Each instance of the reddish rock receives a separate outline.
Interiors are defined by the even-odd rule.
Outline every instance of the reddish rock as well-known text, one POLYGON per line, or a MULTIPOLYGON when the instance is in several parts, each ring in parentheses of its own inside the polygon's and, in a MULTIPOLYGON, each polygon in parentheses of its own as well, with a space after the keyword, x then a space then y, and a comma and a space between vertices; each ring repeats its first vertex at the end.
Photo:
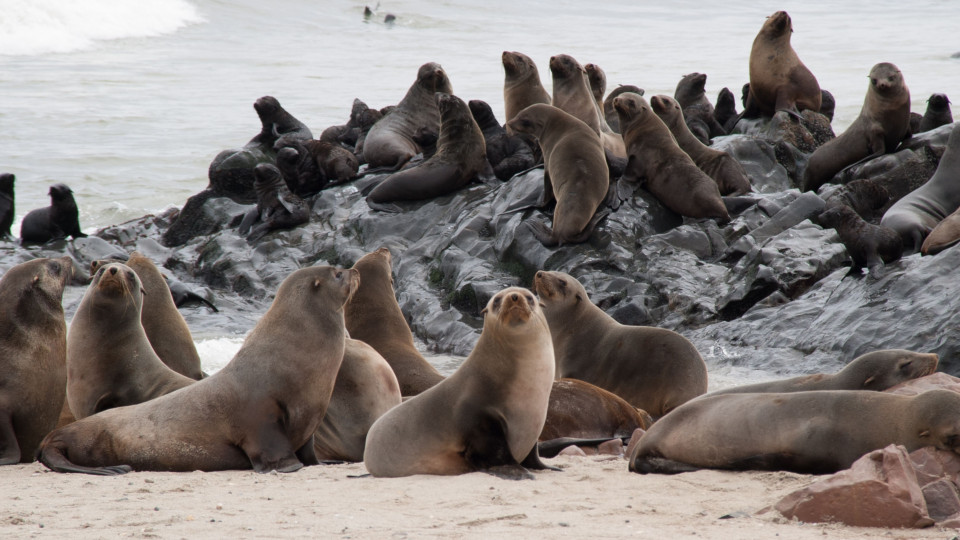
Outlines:
POLYGON ((958 514, 936 524, 943 529, 960 529, 960 514, 958 514))
POLYGON ((600 444, 597 446, 597 450, 600 455, 609 455, 620 456, 624 455, 624 445, 620 439, 614 439, 600 444))
POLYGON ((584 457, 587 455, 584 450, 579 447, 575 445, 570 446, 566 447, 558 453, 558 456, 577 456, 584 457))
POLYGON ((646 431, 642 429, 638 428, 633 431, 625 453, 625 457, 629 457, 639 442, 640 439, 645 432, 646 431))
POLYGON ((915 528, 931 526, 934 522, 928 514, 925 501, 910 459, 904 447, 891 445, 883 449, 874 451, 860 458, 849 469, 830 476, 786 496, 775 505, 776 510, 788 518, 795 518, 805 522, 838 522, 853 526, 915 528))
POLYGON ((948 477, 960 488, 960 456, 952 452, 937 449, 933 447, 926 447, 914 451, 909 455, 916 472, 919 485, 924 486, 940 478, 948 477))
POLYGON ((954 483, 950 480, 946 478, 941 478, 928 484, 921 489, 927 506, 928 513, 931 519, 940 522, 949 519, 953 516, 960 513, 960 493, 954 483))
POLYGON ((937 372, 930 375, 904 382, 884 391, 902 395, 916 395, 928 390, 937 389, 945 389, 960 393, 960 378, 955 377, 945 373, 937 372))

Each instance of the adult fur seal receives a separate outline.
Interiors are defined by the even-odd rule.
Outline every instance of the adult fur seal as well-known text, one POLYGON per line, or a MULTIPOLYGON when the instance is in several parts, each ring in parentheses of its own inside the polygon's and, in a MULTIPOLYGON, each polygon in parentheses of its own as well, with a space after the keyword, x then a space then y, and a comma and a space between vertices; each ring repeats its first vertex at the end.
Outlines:
POLYGON ((512 119, 507 125, 508 132, 525 133, 537 138, 543 153, 545 167, 544 180, 544 201, 557 200, 551 231, 541 224, 531 224, 534 235, 547 247, 559 244, 584 242, 589 238, 597 224, 606 214, 596 212, 606 198, 609 186, 609 174, 604 150, 595 131, 578 119, 555 107, 544 104, 537 104, 529 107, 512 119))
POLYGON ((0 239, 11 236, 11 229, 15 216, 15 198, 14 191, 15 175, 8 173, 2 173, 0 176, 0 239))
POLYGON ((668 208, 681 215, 696 218, 718 218, 724 222, 730 219, 716 182, 697 167, 693 161, 679 146, 668 128, 652 110, 645 100, 637 94, 623 93, 614 100, 614 105, 620 117, 620 122, 629 157, 626 169, 622 179, 627 182, 640 183, 668 208))
POLYGON ((504 94, 505 116, 507 122, 522 110, 531 105, 541 103, 548 104, 552 102, 550 95, 543 86, 535 63, 526 55, 518 52, 502 51, 502 63, 505 71, 504 94))
POLYGON ((313 437, 324 415, 344 351, 343 305, 360 281, 355 271, 323 266, 300 269, 288 276, 279 288, 273 302, 229 364, 215 374, 178 391, 138 405, 107 410, 51 432, 41 444, 37 458, 52 470, 107 475, 120 474, 133 470, 180 471, 242 469, 252 468, 257 472, 291 472, 317 462, 313 449, 313 437))
POLYGON ((394 110, 385 116, 372 127, 364 140, 363 151, 364 160, 372 167, 388 167, 397 170, 423 149, 414 140, 417 132, 424 128, 436 132, 440 130, 440 113, 434 96, 437 92, 452 94, 453 90, 445 72, 439 64, 430 62, 421 66, 418 71, 417 79, 394 110))
POLYGON ((936 93, 930 96, 927 101, 928 104, 919 126, 919 132, 924 132, 932 130, 943 125, 953 123, 953 119, 950 104, 951 103, 946 94, 936 93))
POLYGON ((707 127, 709 134, 707 141, 700 141, 704 144, 708 144, 710 139, 727 133, 714 116, 715 108, 706 96, 705 89, 707 74, 694 72, 683 76, 676 86, 674 98, 682 109, 684 122, 688 124, 692 122, 701 122, 707 127))
POLYGON ((680 148, 694 161, 698 168, 710 176, 716 182, 721 195, 741 195, 752 191, 751 183, 740 163, 726 153, 706 146, 691 133, 684 119, 685 115, 677 101, 667 96, 659 95, 651 98, 650 103, 651 108, 670 130, 680 148))
POLYGON ((870 70, 870 81, 862 109, 859 115, 845 132, 816 149, 811 156, 803 174, 802 191, 814 191, 827 182, 847 166, 892 152, 909 135, 910 107, 910 93, 898 68, 891 63, 879 63, 870 70))
POLYGON ((36 259, 14 266, 0 278, 0 398, 0 465, 32 461, 36 447, 44 436, 56 426, 64 401, 66 382, 66 337, 67 331, 62 304, 63 289, 72 276, 73 264, 69 256, 58 259, 36 259))
POLYGON ((925 184, 903 197, 887 210, 881 220, 881 225, 899 232, 904 245, 904 256, 919 251, 925 238, 936 225, 960 207, 960 192, 956 180, 960 174, 960 124, 956 124, 951 131, 946 148, 934 174, 925 184))
POLYGON ((613 104, 613 100, 618 96, 626 92, 633 92, 643 97, 645 90, 633 85, 621 85, 610 92, 604 100, 603 110, 605 119, 613 132, 618 133, 622 133, 619 121, 619 116, 613 104))
POLYGON ((605 151, 618 158, 625 159, 626 153, 623 140, 620 135, 613 132, 607 124, 590 88, 585 69, 572 56, 562 54, 551 57, 550 63, 553 85, 553 94, 552 105, 564 111, 582 121, 599 135, 605 151))
POLYGON ((903 253, 903 243, 898 233, 887 227, 874 225, 865 221, 851 208, 845 205, 838 205, 821 213, 817 219, 821 226, 834 228, 853 259, 852 271, 856 272, 865 267, 874 272, 884 265, 900 259, 903 253))
POLYGON ((793 30, 790 16, 784 11, 778 11, 766 19, 753 43, 749 59, 749 93, 745 107, 768 117, 781 110, 796 114, 807 109, 818 112, 821 105, 821 93, 817 79, 798 57, 790 43, 793 30))
POLYGON ((925 239, 920 250, 923 255, 934 255, 956 244, 960 239, 960 208, 941 221, 930 233, 925 239))
POLYGON ((705 393, 707 389, 707 369, 702 357, 690 341, 673 331, 651 327, 622 325, 593 304, 579 281, 562 272, 537 271, 533 285, 540 298, 552 335, 558 376, 580 379, 610 391, 655 417, 661 417, 687 401, 705 393))
POLYGON ((510 474, 514 477, 530 477, 525 468, 545 468, 538 456, 536 443, 545 421, 554 372, 553 351, 549 328, 535 296, 525 288, 511 287, 494 294, 484 310, 483 331, 473 351, 454 374, 426 392, 391 409, 370 428, 364 453, 364 462, 368 471, 375 476, 394 477, 421 474, 455 475, 480 470, 510 474))
POLYGON ((538 440, 543 441, 565 438, 590 439, 609 439, 630 437, 636 428, 647 429, 654 421, 645 411, 639 410, 617 395, 587 382, 570 378, 562 378, 554 382, 551 390, 547 418, 538 440))
POLYGON ((629 458, 629 470, 641 473, 678 473, 704 468, 729 469, 785 470, 801 473, 825 474, 844 469, 868 452, 893 444, 904 445, 909 453, 926 445, 953 452, 960 452, 960 394, 947 390, 931 390, 915 396, 903 396, 873 391, 819 391, 788 393, 733 394, 708 396, 689 402, 653 425, 643 436, 629 458))
POLYGON ((598 109, 602 117, 604 117, 604 96, 606 92, 606 84, 607 84, 605 72, 597 64, 588 63, 584 67, 590 89, 596 103, 598 109))
POLYGON ((372 190, 367 197, 367 203, 377 210, 385 202, 429 199, 454 192, 464 187, 484 172, 493 174, 487 161, 484 136, 466 103, 456 96, 438 92, 435 97, 441 116, 440 133, 435 154, 420 165, 392 174, 372 190))
POLYGON ((22 242, 43 243, 53 240, 69 237, 79 238, 88 236, 80 230, 77 205, 74 199, 72 190, 66 184, 53 184, 48 191, 51 199, 51 206, 44 208, 32 210, 25 216, 22 222, 20 234, 22 242))
POLYGON ((814 374, 779 380, 733 387, 710 393, 708 396, 733 393, 775 393, 826 390, 859 390, 882 391, 901 383, 931 374, 935 371, 938 364, 938 355, 930 353, 921 353, 900 349, 888 349, 867 353, 856 358, 835 374, 814 374))
POLYGON ((256 179, 254 184, 258 198, 256 207, 252 209, 245 215, 238 228, 239 234, 246 235, 249 241, 256 241, 272 230, 292 228, 309 222, 309 208, 303 199, 291 192, 284 180, 281 171, 273 164, 261 163, 255 167, 254 171, 256 179))
POLYGON ((141 313, 144 295, 140 279, 132 269, 121 263, 109 263, 99 267, 79 306, 70 326, 67 342, 67 401, 75 418, 80 419, 111 408, 140 403, 161 396, 192 384, 194 380, 175 372, 166 366, 153 350, 141 323, 141 313))

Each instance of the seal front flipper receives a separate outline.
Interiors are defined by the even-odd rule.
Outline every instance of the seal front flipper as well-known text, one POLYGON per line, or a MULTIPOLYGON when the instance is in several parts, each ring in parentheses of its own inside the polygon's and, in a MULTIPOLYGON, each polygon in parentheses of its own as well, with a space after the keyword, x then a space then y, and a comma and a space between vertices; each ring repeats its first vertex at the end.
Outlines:
POLYGON ((0 418, 0 465, 6 465, 19 463, 21 455, 20 449, 12 423, 12 419, 9 414, 3 414, 0 418))
POLYGON ((499 412, 485 411, 480 411, 472 429, 466 435, 463 457, 474 470, 483 471, 502 478, 516 480, 533 478, 532 474, 527 471, 512 455, 507 438, 507 426, 504 417, 499 412))
POLYGON ((531 470, 548 470, 562 472, 562 469, 545 464, 541 459, 539 453, 539 443, 534 445, 527 457, 521 462, 521 466, 531 470))
POLYGON ((383 212, 392 213, 402 213, 403 211, 400 207, 395 204, 391 203, 381 203, 372 201, 368 196, 366 200, 369 207, 374 210, 383 212))
POLYGON ((254 207, 254 208, 247 212, 244 216, 238 228, 238 234, 246 236, 253 225, 259 217, 260 213, 258 208, 254 207))
POLYGON ((700 468, 695 466, 680 462, 659 457, 649 456, 639 456, 630 461, 629 471, 644 474, 652 473, 661 474, 676 474, 700 470, 700 468))
POLYGON ((320 462, 315 452, 314 441, 315 435, 312 434, 303 446, 300 447, 295 454, 297 458, 301 461, 304 466, 320 465, 320 462))
POLYGON ((254 472, 265 473, 275 470, 279 472, 293 472, 303 467, 303 463, 297 457, 286 434, 281 427, 279 421, 267 421, 260 426, 255 435, 249 436, 239 445, 241 449, 249 458, 254 472))

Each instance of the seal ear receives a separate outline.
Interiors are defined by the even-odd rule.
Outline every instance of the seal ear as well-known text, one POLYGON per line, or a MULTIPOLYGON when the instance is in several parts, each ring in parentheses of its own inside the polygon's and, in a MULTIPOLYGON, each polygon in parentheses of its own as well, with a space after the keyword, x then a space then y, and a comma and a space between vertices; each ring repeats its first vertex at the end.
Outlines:
POLYGON ((930 431, 929 429, 925 429, 918 434, 918 437, 922 439, 930 437, 930 431))
POLYGON ((481 312, 482 317, 483 315, 487 314, 488 310, 488 308, 484 307, 481 312))
POLYGON ((320 286, 321 282, 322 281, 318 278, 316 278, 313 284, 314 287, 317 288, 320 286))
POLYGON ((579 303, 583 301, 581 294, 577 293, 575 296, 577 303, 579 303))
POLYGON ((863 382, 862 387, 865 388, 869 386, 875 379, 877 377, 873 376, 872 376, 868 378, 863 382))
POLYGON ((35 275, 33 279, 31 284, 32 286, 36 286, 39 284, 41 277, 39 274, 37 275, 35 275))

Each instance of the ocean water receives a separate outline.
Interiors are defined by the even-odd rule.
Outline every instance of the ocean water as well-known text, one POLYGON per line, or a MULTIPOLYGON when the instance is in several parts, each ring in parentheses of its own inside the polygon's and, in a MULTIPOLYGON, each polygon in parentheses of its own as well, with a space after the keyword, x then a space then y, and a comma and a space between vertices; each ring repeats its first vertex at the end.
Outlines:
MULTIPOLYGON (((363 20, 364 1, 154 0, 134 3, 115 0, 0 0, 0 171, 17 174, 15 235, 27 210, 48 205, 47 186, 60 181, 73 187, 80 209, 85 232, 178 205, 207 185, 207 165, 220 150, 243 146, 261 127, 251 104, 260 96, 273 95, 318 136, 326 126, 345 123, 354 97, 375 108, 398 102, 410 86, 421 63, 441 62, 461 99, 486 99, 503 120, 501 51, 522 51, 537 61, 545 87, 550 88, 548 61, 553 54, 570 53, 582 63, 595 62, 607 72, 608 88, 635 83, 651 95, 670 94, 683 74, 696 71, 708 73, 707 90, 712 99, 726 85, 736 94, 747 79, 750 46, 765 17, 782 8, 793 16, 793 48, 837 102, 834 130, 841 132, 860 111, 871 65, 886 61, 898 64, 912 93, 914 111, 923 113, 926 98, 935 91, 960 96, 960 45, 955 23, 960 6, 948 1, 920 0, 910 3, 888 0, 842 2, 731 0, 718 5, 689 0, 669 2, 631 1, 596 3, 567 0, 461 2, 383 1, 369 21, 363 20), (386 12, 398 17, 393 25, 382 24, 386 12)), ((205 336, 200 343, 228 359, 240 342, 237 337, 205 336)))

